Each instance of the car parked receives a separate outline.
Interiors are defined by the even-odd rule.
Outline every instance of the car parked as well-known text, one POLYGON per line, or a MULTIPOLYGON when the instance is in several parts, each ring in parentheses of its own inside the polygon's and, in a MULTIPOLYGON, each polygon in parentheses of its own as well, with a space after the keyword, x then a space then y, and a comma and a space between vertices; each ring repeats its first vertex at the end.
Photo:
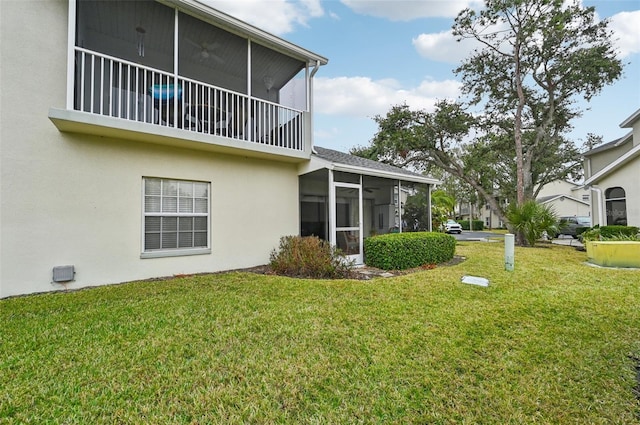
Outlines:
POLYGON ((450 219, 444 223, 444 231, 447 233, 456 233, 461 234, 462 232, 462 226, 454 220, 450 219))
POLYGON ((587 216, 567 216, 563 217, 560 217, 558 235, 566 235, 574 237, 572 238, 577 238, 578 234, 576 229, 583 227, 587 228, 591 227, 591 218, 587 216))

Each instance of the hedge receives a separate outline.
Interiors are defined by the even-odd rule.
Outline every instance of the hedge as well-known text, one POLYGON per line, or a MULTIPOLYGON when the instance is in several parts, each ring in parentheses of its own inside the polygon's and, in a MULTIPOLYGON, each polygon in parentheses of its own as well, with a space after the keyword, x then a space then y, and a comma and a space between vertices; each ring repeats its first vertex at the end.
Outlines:
MULTIPOLYGON (((484 228, 484 222, 481 220, 474 220, 472 221, 473 229, 474 231, 479 230, 483 230, 484 228)), ((463 230, 470 230, 469 220, 462 220, 458 222, 461 225, 463 230)))
POLYGON ((440 263, 448 261, 454 257, 456 240, 453 236, 437 232, 407 232, 405 233, 387 234, 370 237, 364 240, 365 265, 387 270, 399 270, 440 263))
POLYGON ((600 226, 600 233, 603 238, 616 237, 621 235, 624 236, 635 237, 638 233, 639 228, 634 226, 608 225, 610 226, 600 226))

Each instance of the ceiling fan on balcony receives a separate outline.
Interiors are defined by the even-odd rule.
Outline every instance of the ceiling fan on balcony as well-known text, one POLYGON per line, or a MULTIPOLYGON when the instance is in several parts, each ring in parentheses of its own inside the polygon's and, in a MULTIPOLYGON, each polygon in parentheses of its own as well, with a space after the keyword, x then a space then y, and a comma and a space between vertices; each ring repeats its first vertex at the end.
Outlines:
POLYGON ((193 56, 193 58, 202 62, 208 61, 212 60, 219 64, 225 63, 224 61, 219 55, 215 54, 215 50, 220 47, 220 44, 216 42, 211 43, 205 42, 198 43, 188 38, 185 38, 186 41, 195 48, 197 49, 196 53, 193 56))

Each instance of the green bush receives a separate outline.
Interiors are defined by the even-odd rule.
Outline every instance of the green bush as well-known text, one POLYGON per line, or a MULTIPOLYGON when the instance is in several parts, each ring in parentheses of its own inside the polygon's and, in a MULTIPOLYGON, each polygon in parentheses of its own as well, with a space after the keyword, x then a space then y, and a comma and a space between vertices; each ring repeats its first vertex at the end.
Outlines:
POLYGON ((273 250, 270 256, 270 267, 274 273, 287 276, 303 278, 347 278, 352 276, 354 263, 346 258, 342 251, 332 246, 328 242, 315 237, 286 236, 281 238, 278 250, 273 250))
POLYGON ((576 236, 579 236, 590 229, 590 227, 578 226, 576 228, 576 236))
POLYGON ((638 239, 638 227, 632 226, 623 226, 615 225, 598 227, 597 225, 592 228, 584 232, 580 235, 580 239, 584 241, 589 241, 600 240, 604 241, 619 240, 634 240, 638 239))
MULTIPOLYGON (((484 230, 484 222, 481 220, 472 220, 473 229, 474 231, 479 230, 484 230)), ((462 227, 463 230, 471 230, 469 222, 469 220, 463 220, 459 221, 459 223, 462 227)))
POLYGON ((381 235, 368 238, 364 241, 365 263, 370 266, 386 270, 400 270, 444 262, 453 258, 455 251, 456 239, 452 236, 434 232, 408 232, 410 233, 389 234, 381 235))
POLYGON ((635 237, 638 233, 638 227, 632 226, 610 225, 612 226, 604 226, 600 227, 600 233, 603 238, 609 238, 621 236, 626 237, 635 237))

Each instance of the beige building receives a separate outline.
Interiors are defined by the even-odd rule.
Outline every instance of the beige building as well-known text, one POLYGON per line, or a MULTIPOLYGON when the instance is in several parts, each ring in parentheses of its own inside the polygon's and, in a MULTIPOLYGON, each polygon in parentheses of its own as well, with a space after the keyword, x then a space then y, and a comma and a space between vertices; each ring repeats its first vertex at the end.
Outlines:
POLYGON ((316 234, 346 249, 354 260, 361 262, 365 225, 382 224, 381 231, 388 231, 400 213, 392 196, 406 186, 432 184, 435 180, 371 161, 358 162, 326 150, 314 153, 312 134, 313 77, 329 60, 193 0, 121 1, 50 0, 46 1, 0 1, 0 144, 0 233, 0 297, 100 285, 154 277, 219 271, 265 264, 282 235, 316 234))
POLYGON ((640 227, 640 186, 637 182, 640 178, 640 108, 621 123, 619 127, 632 129, 625 136, 592 149, 584 154, 585 186, 592 192, 592 208, 593 225, 627 225, 640 227))
POLYGON ((538 203, 551 207, 558 217, 588 217, 591 215, 590 208, 590 195, 589 190, 578 184, 565 180, 557 180, 547 184, 541 188, 536 199, 538 203))
MULTIPOLYGON (((558 217, 571 217, 575 216, 588 217, 591 215, 590 206, 590 191, 582 185, 571 182, 567 180, 557 180, 547 184, 541 188, 536 199, 537 202, 551 207, 558 217)), ((482 220, 484 227, 488 229, 505 228, 506 224, 491 209, 489 204, 473 206, 473 216, 478 220, 482 220)), ((459 216, 464 220, 468 220, 470 209, 469 203, 463 203, 458 206, 459 216)), ((507 200, 499 198, 498 202, 506 209, 508 205, 507 200)))

